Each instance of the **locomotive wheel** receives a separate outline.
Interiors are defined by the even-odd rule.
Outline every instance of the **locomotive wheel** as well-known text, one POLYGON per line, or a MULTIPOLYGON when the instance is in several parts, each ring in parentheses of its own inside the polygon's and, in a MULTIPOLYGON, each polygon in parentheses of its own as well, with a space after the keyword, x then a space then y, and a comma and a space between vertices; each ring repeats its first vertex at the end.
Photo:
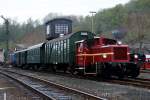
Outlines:
POLYGON ((123 79, 125 76, 123 67, 119 69, 118 68, 118 72, 117 75, 118 73, 118 78, 121 79, 123 79))
POLYGON ((130 77, 135 78, 140 74, 137 73, 135 74, 130 77))
POLYGON ((106 79, 110 79, 111 77, 110 73, 109 75, 108 73, 110 72, 105 72, 108 74, 102 74, 102 77, 106 79))
POLYGON ((118 75, 118 77, 119 79, 123 79, 124 77, 124 73, 123 75, 122 73, 118 75))
POLYGON ((109 67, 111 66, 105 66, 102 70, 102 77, 108 79, 112 78, 111 77, 111 71, 109 67))
POLYGON ((98 63, 97 72, 97 77, 105 78, 106 79, 110 79, 111 77, 111 72, 110 65, 103 63, 99 64, 98 63))
POLYGON ((133 71, 135 72, 132 72, 131 76, 132 78, 136 78, 139 74, 140 73, 139 70, 141 70, 137 68, 133 71))
POLYGON ((132 78, 136 78, 140 73, 140 67, 139 66, 141 65, 136 64, 138 65, 132 65, 133 68, 131 70, 130 75, 132 78))

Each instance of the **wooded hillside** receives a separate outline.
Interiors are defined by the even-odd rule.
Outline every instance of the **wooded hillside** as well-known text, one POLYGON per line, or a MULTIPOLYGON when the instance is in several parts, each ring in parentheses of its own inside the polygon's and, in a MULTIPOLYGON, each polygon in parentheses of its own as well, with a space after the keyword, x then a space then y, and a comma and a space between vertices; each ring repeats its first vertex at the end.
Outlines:
MULTIPOLYGON (((126 30, 126 34, 124 38, 123 39, 124 42, 132 44, 136 43, 140 43, 141 46, 143 42, 147 42, 150 41, 150 0, 131 0, 130 2, 125 5, 118 5, 113 8, 105 9, 99 11, 93 16, 94 24, 94 31, 97 35, 101 34, 105 35, 109 37, 112 37, 112 31, 116 29, 122 29, 126 30)), ((41 42, 45 40, 45 33, 44 24, 39 22, 38 20, 34 21, 30 19, 25 22, 21 24, 10 18, 10 30, 9 38, 11 46, 14 47, 16 43, 17 44, 21 44, 30 45, 35 44, 41 42)), ((91 31, 91 26, 92 16, 89 15, 89 16, 82 17, 84 16, 65 16, 68 18, 72 19, 73 23, 73 31, 77 31, 82 30, 91 31)), ((5 34, 4 25, 0 25, 0 46, 4 47, 5 45, 4 43, 6 39, 7 38, 5 34)), ((51 13, 44 18, 42 19, 45 21, 56 17, 60 17, 60 15, 51 13)))

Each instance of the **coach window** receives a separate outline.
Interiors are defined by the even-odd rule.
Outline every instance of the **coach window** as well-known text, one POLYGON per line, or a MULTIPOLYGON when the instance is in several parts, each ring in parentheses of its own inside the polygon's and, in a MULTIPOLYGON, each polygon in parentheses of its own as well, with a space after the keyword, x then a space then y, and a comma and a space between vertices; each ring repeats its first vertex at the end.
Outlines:
POLYGON ((38 49, 40 48, 37 48, 36 53, 37 56, 38 54, 38 49))
POLYGON ((64 52, 62 51, 64 51, 63 48, 64 50, 63 45, 63 40, 61 40, 61 59, 63 63, 63 56, 64 52))
POLYGON ((56 42, 56 59, 58 59, 58 42, 56 42))
POLYGON ((33 50, 34 55, 36 55, 36 50, 37 49, 33 50))
POLYGON ((116 40, 104 38, 103 40, 103 44, 106 45, 114 45, 118 42, 116 40))
POLYGON ((48 54, 50 54, 50 46, 51 44, 49 42, 48 47, 48 54))
POLYGON ((38 56, 40 53, 40 47, 38 50, 38 56))
POLYGON ((67 49, 66 47, 67 51, 66 49, 67 53, 66 51, 68 58, 67 56, 67 61, 69 61, 69 57, 68 59, 69 55, 69 48, 70 50, 69 45, 69 39, 67 39, 67 47, 66 45, 67 49))
POLYGON ((58 54, 60 54, 60 42, 58 40, 58 54))
POLYGON ((36 54, 36 50, 38 49, 34 49, 33 52, 35 56, 36 54))
POLYGON ((66 50, 66 40, 64 40, 64 47, 66 50))
POLYGON ((66 61, 66 40, 64 40, 63 43, 63 51, 64 57, 64 61, 66 61))
POLYGON ((97 45, 99 45, 100 44, 99 39, 100 38, 95 38, 94 40, 94 44, 97 45))

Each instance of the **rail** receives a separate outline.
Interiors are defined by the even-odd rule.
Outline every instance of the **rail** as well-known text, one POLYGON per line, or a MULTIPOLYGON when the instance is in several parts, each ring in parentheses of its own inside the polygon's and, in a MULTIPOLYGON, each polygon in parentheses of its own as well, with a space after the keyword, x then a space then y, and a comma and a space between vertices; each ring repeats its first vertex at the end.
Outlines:
POLYGON ((85 100, 108 100, 105 98, 103 98, 86 92, 78 90, 78 89, 73 88, 62 85, 57 83, 51 82, 47 80, 39 78, 40 77, 31 76, 16 72, 8 70, 4 70, 4 68, 2 72, 1 70, 0 73, 1 73, 13 79, 18 81, 22 84, 23 84, 27 86, 33 90, 46 97, 47 98, 51 99, 52 100, 62 100, 59 98, 63 98, 63 100, 74 100, 71 98, 76 98, 76 97, 72 96, 76 94, 77 97, 85 98, 83 99, 85 100), (54 93, 53 91, 54 89, 54 93), (30 84, 31 83, 33 84, 30 84), (46 88, 43 88, 44 87, 46 88), (67 99, 64 99, 65 98, 67 99))

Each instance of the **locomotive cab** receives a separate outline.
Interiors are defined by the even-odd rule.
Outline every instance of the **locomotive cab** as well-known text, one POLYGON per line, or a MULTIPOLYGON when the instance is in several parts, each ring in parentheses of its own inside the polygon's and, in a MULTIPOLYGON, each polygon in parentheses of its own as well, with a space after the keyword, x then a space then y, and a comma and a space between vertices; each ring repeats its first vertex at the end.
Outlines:
POLYGON ((88 74, 92 75, 96 75, 96 68, 94 67, 95 63, 94 65, 94 58, 93 60, 90 47, 91 43, 91 40, 89 39, 85 40, 77 41, 76 44, 76 64, 80 67, 76 68, 78 69, 78 72, 80 72, 85 75, 90 75, 88 74))

